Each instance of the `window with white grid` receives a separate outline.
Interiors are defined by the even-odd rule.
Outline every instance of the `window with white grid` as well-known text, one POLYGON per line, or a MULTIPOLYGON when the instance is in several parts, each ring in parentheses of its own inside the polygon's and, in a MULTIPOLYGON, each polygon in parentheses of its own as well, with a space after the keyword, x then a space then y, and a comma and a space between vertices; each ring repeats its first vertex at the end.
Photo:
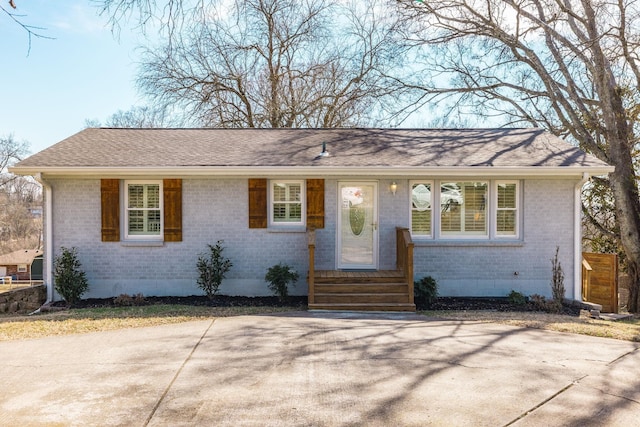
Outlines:
POLYGON ((516 237, 518 234, 518 187, 517 182, 503 181, 496 182, 497 203, 496 208, 496 236, 501 237, 516 237))
POLYGON ((125 186, 126 202, 125 200, 126 221, 125 228, 127 238, 136 239, 152 239, 162 236, 162 183, 159 181, 126 181, 125 186))
POLYGON ((270 225, 304 225, 305 211, 304 197, 305 193, 304 181, 271 181, 270 190, 270 225))

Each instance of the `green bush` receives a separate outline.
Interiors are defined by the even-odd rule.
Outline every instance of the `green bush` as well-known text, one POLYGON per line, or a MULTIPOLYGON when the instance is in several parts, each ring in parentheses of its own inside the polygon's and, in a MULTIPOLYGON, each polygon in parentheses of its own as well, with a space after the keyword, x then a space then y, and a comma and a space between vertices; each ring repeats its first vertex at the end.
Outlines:
POLYGON ((73 305, 78 302, 83 294, 88 290, 89 286, 86 277, 85 272, 81 270, 81 264, 77 256, 77 251, 75 247, 69 249, 61 246, 61 253, 54 259, 54 277, 55 289, 69 305, 73 305))
POLYGON ((518 305, 524 305, 527 303, 527 299, 525 295, 517 291, 513 290, 508 294, 508 299, 511 304, 518 305))
POLYGON ((203 290, 211 301, 217 293, 226 274, 230 270, 233 265, 231 261, 222 255, 224 249, 222 245, 223 241, 219 239, 215 245, 209 245, 209 255, 201 254, 198 259, 197 264, 199 275, 197 282, 198 287, 203 290))
POLYGON ((274 295, 278 296, 281 301, 285 300, 288 296, 288 284, 296 285, 295 284, 299 277, 298 273, 292 268, 286 264, 280 263, 269 268, 265 276, 265 280, 269 283, 268 287, 274 295))
POLYGON ((423 309, 428 308, 432 305, 437 301, 438 293, 438 287, 437 282, 432 276, 427 276, 417 281, 414 282, 414 301, 417 307, 423 309))

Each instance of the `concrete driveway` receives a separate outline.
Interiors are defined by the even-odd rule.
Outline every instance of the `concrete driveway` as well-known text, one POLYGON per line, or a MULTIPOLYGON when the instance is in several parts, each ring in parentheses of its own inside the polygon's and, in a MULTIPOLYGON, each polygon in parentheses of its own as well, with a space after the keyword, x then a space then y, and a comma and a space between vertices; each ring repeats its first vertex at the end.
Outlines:
POLYGON ((640 349, 637 343, 489 324, 430 319, 414 315, 361 315, 314 313, 235 317, 165 326, 0 343, 0 424, 4 426, 54 425, 101 426, 426 426, 635 426, 640 422, 640 349))

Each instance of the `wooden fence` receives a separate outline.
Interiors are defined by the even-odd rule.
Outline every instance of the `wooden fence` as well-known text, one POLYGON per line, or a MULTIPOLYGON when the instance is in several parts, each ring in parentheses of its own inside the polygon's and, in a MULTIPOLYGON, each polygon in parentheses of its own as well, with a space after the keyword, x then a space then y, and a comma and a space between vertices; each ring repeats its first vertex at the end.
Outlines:
POLYGON ((582 292, 583 300, 589 302, 602 305, 602 312, 618 313, 618 263, 617 254, 604 254, 583 252, 582 275, 582 292))

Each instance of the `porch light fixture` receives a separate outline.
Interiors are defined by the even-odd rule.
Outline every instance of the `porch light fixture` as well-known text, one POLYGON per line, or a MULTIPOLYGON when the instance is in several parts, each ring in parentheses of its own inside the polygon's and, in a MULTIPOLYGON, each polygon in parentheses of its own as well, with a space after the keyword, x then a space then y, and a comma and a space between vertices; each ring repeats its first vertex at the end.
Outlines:
POLYGON ((390 186, 390 190, 393 195, 395 196, 397 191, 397 183, 394 181, 393 181, 390 186))

